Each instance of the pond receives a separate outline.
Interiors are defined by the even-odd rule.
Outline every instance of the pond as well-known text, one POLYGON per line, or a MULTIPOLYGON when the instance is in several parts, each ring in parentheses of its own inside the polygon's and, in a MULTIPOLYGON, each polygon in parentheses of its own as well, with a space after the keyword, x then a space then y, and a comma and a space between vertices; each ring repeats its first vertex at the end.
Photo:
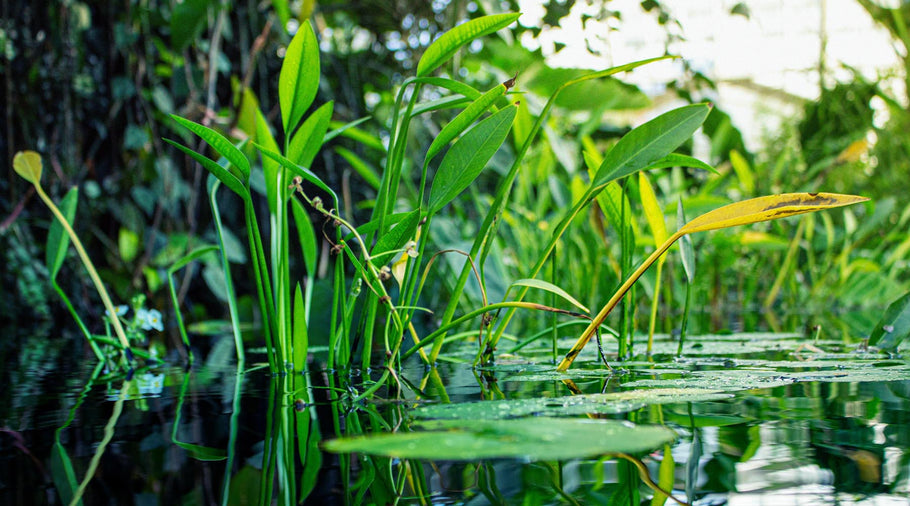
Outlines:
MULTIPOLYGON (((354 400, 364 387, 361 375, 320 370, 318 352, 305 376, 272 376, 250 356, 244 369, 216 365, 215 352, 189 369, 164 366, 137 371, 130 376, 105 377, 105 371, 27 357, 41 346, 24 347, 17 369, 6 368, 5 376, 11 379, 0 403, 0 504, 111 504, 664 504, 658 489, 670 492, 676 501, 701 505, 740 504, 907 504, 910 499, 910 361, 860 350, 839 341, 811 340, 795 334, 736 334, 688 337, 682 358, 675 357, 676 342, 669 336, 657 336, 653 358, 614 363, 611 372, 588 349, 568 373, 556 373, 546 346, 500 357, 497 365, 476 370, 465 364, 445 363, 433 371, 411 362, 397 374, 399 389, 382 388, 372 400, 354 400), (350 437, 375 432, 397 435, 366 438, 350 437)), ((560 349, 568 349, 572 340, 559 341, 560 349)))

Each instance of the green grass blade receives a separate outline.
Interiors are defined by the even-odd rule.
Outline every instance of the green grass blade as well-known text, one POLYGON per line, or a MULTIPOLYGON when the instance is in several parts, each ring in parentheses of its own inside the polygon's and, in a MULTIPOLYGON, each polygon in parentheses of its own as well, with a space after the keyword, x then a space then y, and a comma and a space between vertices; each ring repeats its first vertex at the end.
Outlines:
POLYGON ((191 364, 194 360, 190 345, 188 336, 180 308, 175 284, 174 275, 177 271, 184 267, 191 262, 200 258, 205 255, 218 250, 217 246, 210 245, 195 249, 177 261, 167 270, 167 274, 170 297, 174 308, 176 322, 187 353, 188 359, 191 364))
POLYGON ((304 297, 299 282, 294 291, 292 316, 293 320, 292 333, 292 343, 293 351, 292 355, 293 363, 293 372, 298 373, 305 369, 308 349, 308 333, 307 318, 304 297))
POLYGON ((511 24, 520 17, 520 13, 510 13, 506 14, 490 15, 474 19, 455 27, 442 35, 428 47, 418 63, 416 75, 420 78, 428 75, 451 58, 459 49, 477 38, 490 34, 511 24))
POLYGON ((238 367, 241 368, 245 361, 245 354, 241 332, 241 327, 237 299, 226 251, 220 208, 217 201, 217 192, 221 184, 214 176, 210 175, 207 185, 209 193, 211 206, 220 252, 221 263, 225 278, 225 286, 229 312, 232 324, 231 329, 233 334, 238 362, 238 367))
POLYGON ((320 64, 318 42, 310 22, 306 20, 299 28, 287 49, 279 76, 279 102, 282 118, 285 137, 289 137, 312 103, 317 93, 320 75, 320 64))
POLYGON ((506 139, 517 110, 517 106, 511 106, 496 113, 479 123, 458 140, 446 154, 434 178, 429 197, 429 213, 434 214, 451 201, 473 182, 506 139))
POLYGON ((218 154, 225 158, 231 163, 232 167, 238 170, 239 174, 231 170, 231 173, 246 185, 248 182, 250 174, 250 164, 245 155, 225 137, 216 131, 205 126, 173 114, 169 116, 178 123, 191 131, 208 143, 218 154))

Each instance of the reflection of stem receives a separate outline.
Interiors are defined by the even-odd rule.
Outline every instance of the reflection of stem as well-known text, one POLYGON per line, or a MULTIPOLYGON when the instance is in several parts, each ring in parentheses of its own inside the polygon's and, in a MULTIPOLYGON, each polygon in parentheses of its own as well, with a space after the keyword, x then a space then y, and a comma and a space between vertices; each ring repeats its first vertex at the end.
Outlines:
POLYGON ((231 478, 236 451, 236 442, 240 409, 241 390, 244 374, 242 368, 243 358, 240 354, 238 366, 235 376, 234 394, 232 406, 232 413, 230 418, 229 439, 227 450, 227 460, 225 468, 225 473, 223 481, 222 498, 222 505, 226 506, 228 501, 231 478))
POLYGON ((640 478, 648 486, 654 490, 666 496, 678 504, 685 506, 689 506, 689 504, 674 497, 671 493, 664 490, 656 483, 652 480, 645 464, 640 459, 625 453, 616 453, 615 456, 626 460, 634 465, 638 470, 640 478))
POLYGON ((131 361, 131 352, 129 343, 124 330, 117 316, 117 313, 105 287, 104 286, 81 242, 65 217, 39 184, 35 184, 34 186, 39 196, 49 208, 69 236, 86 269, 98 292, 114 326, 115 331, 125 354, 131 361))
POLYGON ((89 482, 95 474, 101 458, 107 446, 113 437, 116 424, 122 412, 125 397, 130 385, 130 381, 126 380, 123 384, 111 415, 104 429, 104 436, 90 462, 89 467, 83 480, 70 502, 70 506, 73 506, 79 503, 84 493, 89 482))

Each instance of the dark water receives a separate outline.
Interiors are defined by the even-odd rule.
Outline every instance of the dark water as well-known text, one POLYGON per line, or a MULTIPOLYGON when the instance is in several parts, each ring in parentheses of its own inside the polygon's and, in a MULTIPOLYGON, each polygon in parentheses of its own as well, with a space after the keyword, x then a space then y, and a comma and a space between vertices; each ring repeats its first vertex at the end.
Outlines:
MULTIPOLYGON (((364 378, 314 368, 303 376, 275 377, 252 361, 245 368, 201 363, 190 369, 163 367, 141 370, 130 376, 104 377, 104 371, 52 362, 20 358, 2 373, 9 382, 0 399, 0 505, 66 504, 81 493, 82 504, 439 504, 649 504, 653 490, 643 483, 631 462, 609 456, 559 461, 512 459, 461 462, 404 460, 360 455, 337 455, 320 450, 319 441, 341 435, 409 429, 412 409, 434 403, 457 403, 494 399, 568 398, 574 392, 553 373, 553 366, 507 357, 491 370, 475 371, 464 365, 442 364, 437 375, 414 363, 399 374, 401 389, 380 389, 378 401, 351 403, 364 378)), ((729 397, 707 401, 647 405, 605 417, 670 427, 678 436, 669 447, 673 465, 673 496, 704 505, 910 504, 910 365, 904 360, 857 354, 834 343, 825 348, 838 353, 791 353, 793 342, 771 336, 729 336, 694 342, 682 361, 658 353, 656 362, 627 362, 617 376, 607 376, 596 362, 580 368, 573 386, 583 393, 618 392, 657 387, 714 388, 730 392, 729 397)), ((662 447, 640 457, 655 481, 666 453, 662 447)))

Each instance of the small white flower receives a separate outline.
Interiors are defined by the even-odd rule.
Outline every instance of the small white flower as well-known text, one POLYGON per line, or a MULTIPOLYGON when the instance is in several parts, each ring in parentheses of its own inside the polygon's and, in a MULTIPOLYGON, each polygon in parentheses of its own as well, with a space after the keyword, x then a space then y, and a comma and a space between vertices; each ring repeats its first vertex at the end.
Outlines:
MULTIPOLYGON (((127 305, 119 305, 115 307, 116 315, 117 317, 125 315, 128 310, 129 309, 127 305)), ((105 310, 105 315, 110 318, 112 317, 109 310, 105 310)))
POLYGON ((137 311, 136 316, 137 321, 140 322, 141 328, 144 330, 150 330, 154 329, 160 331, 164 331, 161 312, 155 309, 147 310, 143 308, 137 311))

